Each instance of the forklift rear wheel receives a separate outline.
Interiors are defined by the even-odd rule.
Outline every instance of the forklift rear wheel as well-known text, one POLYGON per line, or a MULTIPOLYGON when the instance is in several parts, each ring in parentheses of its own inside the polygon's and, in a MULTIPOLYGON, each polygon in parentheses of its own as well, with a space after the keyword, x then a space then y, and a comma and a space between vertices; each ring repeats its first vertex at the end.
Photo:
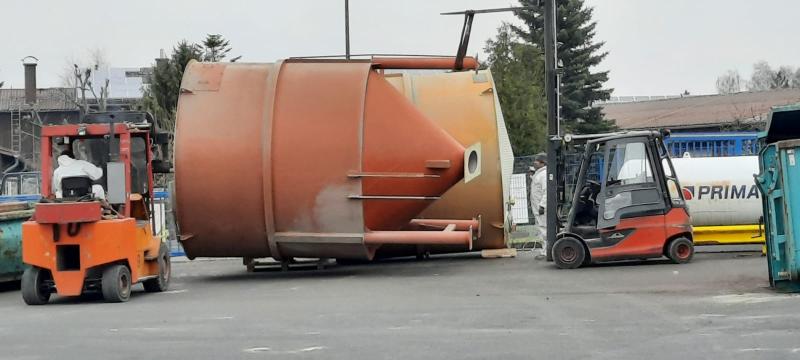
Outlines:
POLYGON ((581 241, 571 237, 564 237, 564 238, 557 240, 552 249, 554 263, 560 268, 565 269, 572 269, 580 267, 586 259, 586 251, 581 241))
POLYGON ((24 302, 29 305, 41 305, 46 304, 49 300, 51 292, 45 281, 50 280, 50 271, 37 267, 33 266, 26 269, 23 274, 21 281, 21 290, 24 302))
POLYGON ((687 238, 683 237, 679 237, 671 241, 668 247, 666 256, 673 262, 677 264, 681 264, 689 262, 692 259, 694 252, 693 242, 687 238))
POLYGON ((102 294, 106 302, 125 302, 129 300, 131 291, 131 277, 130 270, 124 265, 119 264, 108 266, 103 272, 101 283, 102 294))
POLYGON ((150 292, 162 292, 167 290, 169 285, 171 273, 171 268, 170 255, 166 245, 162 243, 159 250, 159 259, 158 257, 159 272, 158 277, 144 281, 143 284, 145 291, 150 292))

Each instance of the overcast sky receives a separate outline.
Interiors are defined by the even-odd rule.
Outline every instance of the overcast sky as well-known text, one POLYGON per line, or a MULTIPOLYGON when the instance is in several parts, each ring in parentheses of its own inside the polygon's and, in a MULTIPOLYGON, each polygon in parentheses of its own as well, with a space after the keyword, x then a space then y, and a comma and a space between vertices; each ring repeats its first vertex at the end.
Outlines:
MULTIPOLYGON (((40 58, 39 87, 59 86, 59 76, 70 59, 86 58, 90 49, 102 49, 112 66, 137 67, 150 65, 163 47, 168 51, 178 40, 200 41, 208 33, 219 33, 229 39, 234 49, 231 55, 243 55, 243 61, 268 62, 291 56, 344 53, 343 0, 242 1, 194 0, 189 1, 161 0, 116 1, 100 0, 2 0, 4 45, 0 51, 0 81, 6 80, 6 87, 23 87, 20 59, 29 54, 40 58)), ((763 59, 774 65, 800 65, 800 47, 795 44, 799 26, 800 0, 587 0, 587 4, 594 7, 598 39, 606 42, 605 49, 610 53, 600 68, 612 71, 607 86, 615 89, 614 95, 668 95, 687 90, 694 94, 713 93, 716 76, 728 69, 738 69, 743 76, 749 77, 752 63, 763 59)), ((462 23, 460 16, 439 16, 439 12, 516 5, 513 0, 413 0, 397 1, 375 0, 351 0, 351 47, 353 53, 398 53, 455 54, 462 23)), ((476 16, 469 53, 478 53, 503 21, 515 21, 511 14, 488 14, 476 16)))

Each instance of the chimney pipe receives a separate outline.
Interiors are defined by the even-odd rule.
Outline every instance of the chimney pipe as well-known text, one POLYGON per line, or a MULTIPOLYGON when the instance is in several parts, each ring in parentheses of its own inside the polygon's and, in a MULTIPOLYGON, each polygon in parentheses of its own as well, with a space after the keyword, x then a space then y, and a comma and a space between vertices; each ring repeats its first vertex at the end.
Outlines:
POLYGON ((28 56, 22 59, 24 67, 25 83, 25 103, 28 105, 32 105, 36 104, 37 100, 36 68, 37 67, 38 59, 32 56, 28 56))

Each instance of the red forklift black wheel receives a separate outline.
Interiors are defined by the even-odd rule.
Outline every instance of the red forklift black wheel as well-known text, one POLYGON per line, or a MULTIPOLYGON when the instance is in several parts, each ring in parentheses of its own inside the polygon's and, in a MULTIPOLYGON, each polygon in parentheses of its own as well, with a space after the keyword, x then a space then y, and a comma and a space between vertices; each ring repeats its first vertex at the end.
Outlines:
POLYGON ((29 305, 41 305, 46 304, 49 300, 51 292, 47 283, 51 276, 49 271, 38 267, 33 266, 26 269, 23 274, 21 281, 21 290, 24 302, 29 305))
POLYGON ((580 240, 570 237, 566 237, 556 241, 552 249, 553 259, 557 267, 564 269, 572 269, 580 267, 586 259, 586 252, 584 247, 580 240))
POLYGON ((166 245, 162 243, 159 252, 158 264, 159 266, 159 275, 155 278, 143 281, 143 286, 146 292, 162 292, 167 290, 169 285, 171 273, 171 266, 169 249, 166 245))
POLYGON ((692 258, 694 253, 694 249, 693 242, 687 238, 683 237, 679 237, 671 241, 667 249, 667 257, 673 262, 677 264, 681 264, 689 262, 692 258))
POLYGON ((103 296, 106 302, 125 302, 129 300, 131 291, 131 277, 130 270, 124 265, 110 265, 103 272, 101 283, 101 288, 103 296))

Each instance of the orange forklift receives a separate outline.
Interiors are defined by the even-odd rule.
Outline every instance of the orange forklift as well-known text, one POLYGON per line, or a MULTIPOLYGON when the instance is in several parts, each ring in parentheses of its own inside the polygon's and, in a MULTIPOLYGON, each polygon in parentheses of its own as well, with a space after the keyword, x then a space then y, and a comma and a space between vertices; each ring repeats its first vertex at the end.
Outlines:
MULTIPOLYGON (((684 263, 690 261, 693 255, 692 229, 689 214, 683 194, 663 140, 664 134, 657 131, 635 131, 629 132, 564 137, 569 141, 586 140, 579 170, 566 216, 558 219, 559 230, 552 248, 552 259, 558 267, 569 269, 592 263, 619 260, 657 258, 665 256, 675 263, 684 263)), ((552 216, 559 216, 554 211, 552 216)))
POLYGON ((169 172, 169 163, 153 159, 154 150, 168 143, 168 135, 157 132, 151 115, 138 112, 115 112, 86 115, 81 124, 46 126, 41 129, 41 153, 42 201, 36 205, 33 218, 22 225, 22 240, 23 262, 29 265, 23 275, 21 285, 23 300, 30 305, 46 304, 53 292, 61 296, 77 296, 89 291, 100 291, 107 302, 124 302, 130 299, 132 285, 141 282, 146 292, 161 292, 167 289, 170 279, 169 245, 155 233, 153 172, 169 172), (87 167, 96 170, 82 172, 87 167))

